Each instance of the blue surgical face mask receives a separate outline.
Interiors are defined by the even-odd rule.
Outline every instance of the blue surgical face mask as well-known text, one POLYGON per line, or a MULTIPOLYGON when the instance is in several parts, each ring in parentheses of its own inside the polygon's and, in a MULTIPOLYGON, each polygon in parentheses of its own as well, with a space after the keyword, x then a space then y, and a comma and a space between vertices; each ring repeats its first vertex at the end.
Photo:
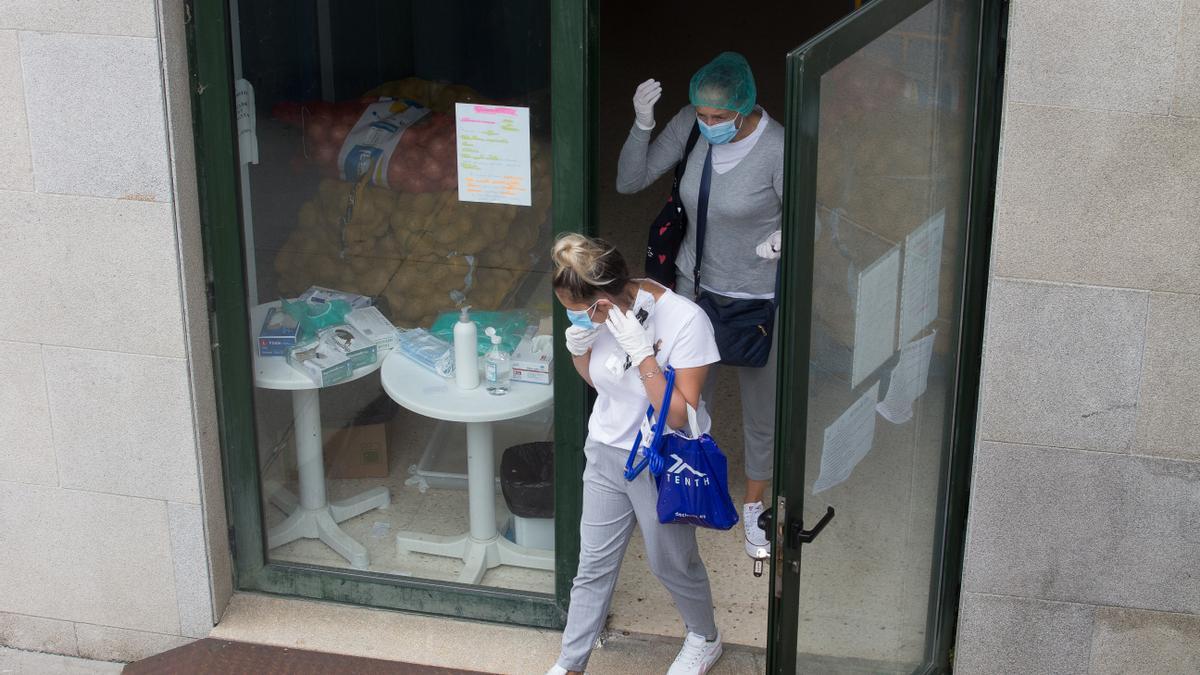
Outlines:
POLYGON ((598 300, 585 310, 573 310, 567 309, 566 314, 571 324, 584 330, 591 330, 597 327, 591 318, 591 313, 600 300, 598 300))
POLYGON ((727 143, 737 134, 738 130, 735 124, 737 116, 729 120, 712 125, 706 124, 704 121, 697 119, 701 133, 710 144, 715 145, 719 145, 727 143))

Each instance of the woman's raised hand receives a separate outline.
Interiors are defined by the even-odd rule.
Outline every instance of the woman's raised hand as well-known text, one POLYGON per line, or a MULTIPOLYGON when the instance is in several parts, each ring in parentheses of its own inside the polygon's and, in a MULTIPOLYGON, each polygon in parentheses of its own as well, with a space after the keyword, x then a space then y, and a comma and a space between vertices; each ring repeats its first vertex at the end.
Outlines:
POLYGON ((633 104, 635 112, 635 121, 639 128, 646 130, 652 129, 655 125, 653 110, 655 104, 661 96, 662 90, 661 83, 652 78, 645 81, 638 86, 633 97, 633 104))

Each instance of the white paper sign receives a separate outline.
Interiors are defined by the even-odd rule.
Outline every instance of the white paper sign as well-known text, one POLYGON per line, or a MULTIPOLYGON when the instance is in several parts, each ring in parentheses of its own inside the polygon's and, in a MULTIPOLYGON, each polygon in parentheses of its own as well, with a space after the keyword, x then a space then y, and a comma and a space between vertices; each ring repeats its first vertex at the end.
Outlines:
POLYGON ((822 492, 848 479, 854 468, 872 449, 875 427, 875 410, 878 398, 879 383, 877 381, 866 393, 840 416, 835 422, 825 429, 821 460, 820 474, 812 489, 813 495, 822 492))
POLYGON ((892 423, 899 424, 909 421, 913 415, 912 405, 926 390, 932 352, 936 331, 920 340, 906 344, 901 351, 899 362, 892 372, 885 398, 875 407, 879 414, 892 423))
POLYGON ((894 248, 858 274, 855 314, 855 334, 852 365, 851 386, 855 386, 895 354, 896 311, 900 264, 900 252, 898 248, 894 248))
POLYGON ((235 113, 239 151, 239 158, 242 164, 259 164, 259 151, 256 133, 256 113, 254 91, 252 84, 247 80, 239 78, 235 82, 235 113))
POLYGON ((939 281, 945 218, 945 211, 943 210, 906 236, 901 300, 900 339, 903 343, 911 340, 937 317, 939 298, 939 281))
POLYGON ((470 103, 456 103, 457 158, 458 164, 458 195, 460 201, 496 203, 530 206, 532 193, 531 178, 531 155, 528 107, 486 105, 470 103))

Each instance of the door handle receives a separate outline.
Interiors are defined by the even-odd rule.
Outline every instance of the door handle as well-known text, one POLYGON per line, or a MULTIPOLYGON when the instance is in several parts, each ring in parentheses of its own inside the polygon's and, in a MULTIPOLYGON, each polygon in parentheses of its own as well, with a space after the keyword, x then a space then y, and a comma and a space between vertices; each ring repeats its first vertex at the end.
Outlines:
POLYGON ((826 512, 811 530, 807 530, 803 529, 802 519, 798 518, 789 522, 787 530, 788 546, 793 549, 803 544, 812 543, 819 534, 834 517, 835 511, 833 507, 829 505, 826 512))
MULTIPOLYGON (((816 525, 810 530, 803 529, 802 520, 798 519, 789 522, 787 546, 794 548, 802 544, 812 543, 818 535, 835 516, 835 509, 830 506, 816 525)), ((757 522, 758 527, 766 532, 772 532, 774 524, 773 508, 768 508, 759 515, 757 522)))

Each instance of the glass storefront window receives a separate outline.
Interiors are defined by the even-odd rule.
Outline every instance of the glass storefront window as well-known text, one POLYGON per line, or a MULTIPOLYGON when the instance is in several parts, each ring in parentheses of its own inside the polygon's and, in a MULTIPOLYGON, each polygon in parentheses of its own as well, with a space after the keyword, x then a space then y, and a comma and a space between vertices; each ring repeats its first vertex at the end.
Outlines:
POLYGON ((233 0, 231 10, 241 170, 241 209, 255 374, 255 412, 268 560, 550 593, 553 587, 552 387, 535 368, 519 368, 549 346, 551 294, 549 274, 551 181, 548 2, 367 3, 324 0, 300 5, 279 0, 233 0), (480 386, 466 391, 444 367, 455 362, 454 332, 464 306, 476 331, 473 359, 480 386), (506 396, 487 392, 488 327, 519 366, 506 396))

